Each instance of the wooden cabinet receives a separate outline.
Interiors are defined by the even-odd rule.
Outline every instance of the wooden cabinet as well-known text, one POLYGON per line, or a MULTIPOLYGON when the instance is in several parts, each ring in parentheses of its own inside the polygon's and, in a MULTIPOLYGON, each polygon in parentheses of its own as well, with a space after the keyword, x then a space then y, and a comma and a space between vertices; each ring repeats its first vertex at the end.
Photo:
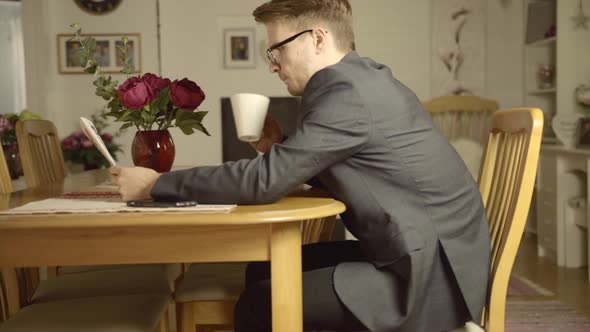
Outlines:
POLYGON ((580 267, 588 264, 588 233, 587 228, 580 225, 588 225, 587 204, 580 208, 572 207, 570 201, 574 199, 579 200, 583 198, 587 203, 588 183, 588 174, 590 162, 590 150, 572 149, 556 146, 543 146, 540 155, 536 186, 536 211, 537 217, 536 224, 538 251, 538 256, 544 256, 556 262, 558 266, 571 267, 580 267))

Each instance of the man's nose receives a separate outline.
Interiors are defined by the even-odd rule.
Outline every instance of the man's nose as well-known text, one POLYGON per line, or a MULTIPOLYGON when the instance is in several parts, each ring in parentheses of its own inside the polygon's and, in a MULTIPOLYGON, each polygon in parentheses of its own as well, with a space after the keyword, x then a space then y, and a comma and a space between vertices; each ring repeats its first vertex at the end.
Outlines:
POLYGON ((269 63, 269 69, 270 73, 275 73, 279 71, 280 67, 280 65, 278 64, 269 63))

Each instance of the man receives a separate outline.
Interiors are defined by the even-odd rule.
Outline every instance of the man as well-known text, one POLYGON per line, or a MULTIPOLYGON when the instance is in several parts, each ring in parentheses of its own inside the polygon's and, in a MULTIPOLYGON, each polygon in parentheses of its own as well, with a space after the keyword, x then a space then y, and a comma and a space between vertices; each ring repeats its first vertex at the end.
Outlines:
MULTIPOLYGON (((270 70, 278 75, 292 95, 303 96, 296 133, 284 141, 279 128, 272 119, 267 119, 262 139, 253 145, 264 154, 254 159, 163 174, 140 168, 114 168, 112 173, 125 199, 196 200, 203 203, 261 204, 276 201, 304 182, 319 186, 348 207, 341 217, 346 227, 359 241, 331 242, 303 247, 303 309, 305 329, 433 332, 452 330, 470 320, 479 321, 486 297, 489 268, 489 241, 485 213, 477 186, 458 155, 438 131, 414 94, 392 76, 389 68, 354 53, 351 6, 347 0, 272 0, 254 10, 255 19, 265 25, 268 34, 270 70)), ((254 263, 247 270, 246 287, 236 306, 235 331, 270 331, 270 290, 268 263, 254 263)))

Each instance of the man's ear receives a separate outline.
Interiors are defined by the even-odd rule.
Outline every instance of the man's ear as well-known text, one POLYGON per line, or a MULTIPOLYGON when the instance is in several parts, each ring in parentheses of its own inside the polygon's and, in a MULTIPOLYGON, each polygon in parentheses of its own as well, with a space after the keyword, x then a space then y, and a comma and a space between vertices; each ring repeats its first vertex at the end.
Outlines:
POLYGON ((321 51, 326 45, 327 40, 329 31, 322 29, 314 29, 312 33, 314 40, 316 51, 317 52, 321 51))

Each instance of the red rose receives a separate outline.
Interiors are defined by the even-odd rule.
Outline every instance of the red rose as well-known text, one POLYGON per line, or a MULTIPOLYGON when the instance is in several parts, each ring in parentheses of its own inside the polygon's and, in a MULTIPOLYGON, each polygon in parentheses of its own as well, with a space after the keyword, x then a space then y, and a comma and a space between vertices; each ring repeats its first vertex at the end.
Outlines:
POLYGON ((0 115, 0 135, 2 135, 7 131, 11 129, 13 129, 14 126, 13 125, 7 118, 2 115, 0 115))
POLYGON ((113 136, 112 135, 108 133, 105 133, 101 135, 102 140, 106 143, 110 143, 113 139, 113 136))
POLYGON ((93 145, 93 143, 89 140, 86 138, 85 138, 80 141, 80 145, 84 148, 91 148, 93 145))
MULTIPOLYGON (((162 89, 169 86, 171 83, 170 79, 160 77, 154 74, 151 73, 147 73, 142 76, 141 80, 145 83, 152 88, 153 91, 157 91, 158 92, 162 89)), ((155 97, 157 97, 157 93, 156 92, 155 97)))
POLYGON ((198 85, 194 82, 185 78, 179 81, 177 80, 171 83, 170 92, 170 96, 173 103, 176 107, 184 109, 193 110, 197 108, 201 104, 205 98, 205 94, 198 85))
POLYGON ((77 139, 72 135, 69 136, 62 140, 61 144, 63 150, 77 150, 80 146, 79 140, 77 139))
POLYGON ((136 109, 140 109, 147 105, 152 99, 154 95, 154 91, 147 83, 143 81, 138 77, 131 77, 124 82, 118 89, 118 93, 119 99, 122 105, 127 108, 136 109))

